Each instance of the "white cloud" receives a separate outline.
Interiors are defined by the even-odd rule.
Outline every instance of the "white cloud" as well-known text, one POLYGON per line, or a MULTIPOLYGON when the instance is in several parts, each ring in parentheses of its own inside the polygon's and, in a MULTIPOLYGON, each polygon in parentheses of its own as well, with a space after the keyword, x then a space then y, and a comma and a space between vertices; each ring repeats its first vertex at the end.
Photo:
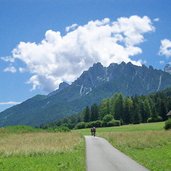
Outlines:
POLYGON ((160 50, 159 51, 159 55, 162 55, 167 57, 171 57, 171 41, 167 39, 162 39, 164 40, 161 40, 160 50))
POLYGON ((0 59, 6 62, 14 62, 15 59, 13 57, 9 56, 3 56, 5 57, 0 57, 0 59))
POLYGON ((163 65, 163 64, 166 62, 162 60, 160 61, 158 62, 163 65))
POLYGON ((145 65, 146 63, 147 65, 147 61, 146 60, 142 60, 140 59, 139 61, 140 63, 145 65))
POLYGON ((0 102, 0 105, 13 105, 20 104, 22 102, 9 101, 7 102, 0 102))
POLYGON ((6 68, 5 67, 4 72, 8 72, 15 73, 17 72, 16 68, 14 66, 10 66, 6 68))
POLYGON ((59 31, 54 31, 50 30, 46 31, 44 39, 40 43, 30 42, 20 42, 16 48, 12 50, 12 55, 13 59, 17 59, 23 62, 27 66, 25 70, 30 72, 33 76, 29 79, 28 83, 32 84, 34 89, 40 87, 47 91, 51 91, 58 87, 59 84, 63 81, 70 83, 80 76, 83 71, 88 69, 93 63, 100 62, 105 66, 107 66, 111 63, 131 62, 136 65, 141 65, 141 61, 134 59, 133 56, 137 55, 142 53, 142 49, 138 45, 144 41, 144 34, 155 30, 150 19, 146 16, 142 17, 136 16, 132 16, 128 18, 124 17, 119 18, 115 21, 110 21, 110 19, 106 18, 102 20, 90 21, 86 25, 79 26, 75 24, 66 28, 67 32, 63 37, 59 31))
POLYGON ((153 19, 154 22, 159 22, 161 20, 158 18, 153 19))
POLYGON ((77 24, 73 24, 70 26, 66 27, 65 31, 68 32, 76 29, 78 26, 77 24))
POLYGON ((20 67, 19 66, 19 70, 18 68, 19 72, 23 73, 27 71, 26 68, 20 67))

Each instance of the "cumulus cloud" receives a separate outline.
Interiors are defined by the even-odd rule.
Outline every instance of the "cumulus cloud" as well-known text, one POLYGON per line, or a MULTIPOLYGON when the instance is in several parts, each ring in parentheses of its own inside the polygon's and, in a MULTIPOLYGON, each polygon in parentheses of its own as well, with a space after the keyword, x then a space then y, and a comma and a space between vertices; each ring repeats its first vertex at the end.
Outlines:
POLYGON ((88 69, 93 63, 100 62, 105 66, 107 66, 111 63, 131 62, 136 65, 141 65, 141 61, 137 60, 133 56, 137 55, 142 53, 142 49, 138 45, 144 41, 144 34, 155 30, 150 18, 146 16, 142 17, 136 16, 132 16, 128 18, 124 17, 119 18, 115 21, 111 21, 108 17, 102 20, 89 21, 87 24, 78 26, 79 25, 75 24, 66 28, 66 34, 62 36, 59 31, 54 31, 50 30, 46 31, 44 39, 40 43, 30 42, 20 42, 17 46, 12 52, 12 59, 16 60, 17 59, 21 61, 26 65, 26 69, 19 69, 19 71, 28 71, 33 75, 28 81, 28 83, 32 84, 34 89, 41 87, 46 91, 51 91, 58 88, 59 84, 64 81, 70 83, 80 76, 83 71, 88 69))
POLYGON ((8 72, 15 73, 17 72, 16 68, 14 66, 10 66, 6 68, 5 67, 4 72, 8 72))
POLYGON ((20 104, 22 102, 9 101, 7 102, 0 102, 0 105, 13 105, 20 104))
POLYGON ((164 40, 161 40, 160 50, 159 51, 159 55, 162 55, 167 57, 171 57, 171 41, 167 39, 162 39, 164 40))

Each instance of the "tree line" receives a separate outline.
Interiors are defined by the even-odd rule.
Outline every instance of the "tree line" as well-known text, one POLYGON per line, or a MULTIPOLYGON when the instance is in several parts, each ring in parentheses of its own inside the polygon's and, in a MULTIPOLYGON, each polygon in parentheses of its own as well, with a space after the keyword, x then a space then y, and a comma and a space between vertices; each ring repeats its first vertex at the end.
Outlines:
POLYGON ((171 108, 171 89, 166 89, 166 90, 148 95, 146 96, 133 96, 131 97, 122 95, 121 93, 116 94, 109 98, 102 100, 100 104, 94 104, 90 106, 86 106, 81 112, 75 115, 72 115, 63 119, 59 121, 43 125, 42 127, 45 128, 51 127, 62 126, 61 125, 69 127, 71 129, 76 127, 79 128, 90 127, 94 124, 96 126, 111 126, 123 124, 125 125, 128 124, 136 124, 150 122, 155 122, 164 121, 168 118, 167 117, 166 115, 171 108))

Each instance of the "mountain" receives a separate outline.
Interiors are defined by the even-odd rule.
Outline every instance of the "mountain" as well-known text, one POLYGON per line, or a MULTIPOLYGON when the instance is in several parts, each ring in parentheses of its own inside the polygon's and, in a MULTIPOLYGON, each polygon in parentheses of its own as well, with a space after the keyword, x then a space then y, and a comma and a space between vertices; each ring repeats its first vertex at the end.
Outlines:
POLYGON ((107 67, 103 67, 101 63, 97 63, 90 67, 89 70, 83 72, 81 76, 70 85, 63 83, 58 90, 55 91, 46 96, 42 95, 38 95, 32 98, 27 100, 20 104, 12 107, 0 113, 0 126, 23 124, 26 125, 38 126, 43 123, 50 122, 81 111, 85 106, 90 105, 94 103, 99 103, 103 99, 111 96, 115 93, 120 92, 127 96, 140 95, 145 95, 152 92, 156 92, 164 89, 171 86, 171 75, 167 73, 160 70, 155 69, 151 66, 147 68, 145 65, 141 66, 136 66, 131 63, 127 63, 122 62, 121 64, 111 64, 107 67))
POLYGON ((56 94, 62 90, 63 90, 69 86, 69 84, 65 82, 61 82, 63 83, 60 83, 59 88, 48 95, 48 96, 52 96, 56 94))

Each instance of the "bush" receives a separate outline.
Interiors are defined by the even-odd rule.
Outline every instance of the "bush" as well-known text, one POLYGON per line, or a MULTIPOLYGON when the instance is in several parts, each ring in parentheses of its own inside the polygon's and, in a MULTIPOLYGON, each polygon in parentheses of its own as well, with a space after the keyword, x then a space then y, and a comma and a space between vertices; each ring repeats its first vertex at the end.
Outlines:
POLYGON ((104 116, 102 120, 103 121, 102 126, 105 127, 106 127, 108 122, 112 121, 114 119, 112 115, 110 114, 108 114, 104 116))
POLYGON ((107 123, 108 128, 109 127, 116 126, 120 126, 121 124, 122 123, 118 120, 114 120, 114 119, 110 121, 107 123))
POLYGON ((69 132, 71 130, 66 126, 60 126, 56 128, 55 131, 56 132, 69 132))
POLYGON ((89 122, 86 124, 86 128, 97 127, 101 127, 102 125, 102 121, 98 120, 96 121, 89 122))
POLYGON ((86 123, 84 122, 80 122, 74 127, 77 129, 82 129, 86 127, 86 123))
POLYGON ((161 122, 162 120, 163 119, 159 116, 158 116, 154 118, 151 118, 153 117, 148 118, 147 122, 149 123, 154 122, 161 122))
POLYGON ((85 127, 87 128, 91 128, 92 126, 92 122, 87 122, 85 127))
POLYGON ((114 119, 113 116, 114 115, 108 114, 104 116, 102 120, 103 120, 104 123, 106 123, 114 119))
POLYGON ((169 119, 165 122, 165 126, 164 127, 166 130, 171 129, 171 118, 169 119))
POLYGON ((57 126, 59 127, 48 128, 48 131, 51 132, 69 132, 71 130, 66 126, 57 126))
POLYGON ((98 120, 96 121, 94 121, 94 126, 97 127, 102 127, 102 121, 98 120))

